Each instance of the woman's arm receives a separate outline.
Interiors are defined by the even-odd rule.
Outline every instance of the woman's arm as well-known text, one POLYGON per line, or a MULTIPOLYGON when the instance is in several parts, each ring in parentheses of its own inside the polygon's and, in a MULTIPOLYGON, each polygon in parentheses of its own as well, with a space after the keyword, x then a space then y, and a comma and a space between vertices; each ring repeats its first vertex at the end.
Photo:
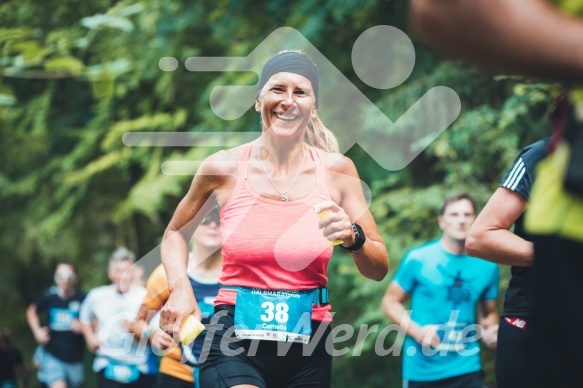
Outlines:
POLYGON ((200 320, 201 312, 195 299, 190 281, 187 275, 188 253, 188 243, 194 231, 204 217, 206 211, 211 209, 214 202, 215 191, 223 187, 230 177, 225 171, 225 152, 220 152, 206 159, 201 165, 191 184, 189 191, 179 204, 164 234, 164 238, 161 247, 162 262, 166 272, 170 294, 168 300, 162 309, 160 325, 163 330, 177 338, 174 334, 178 334, 183 318, 191 313, 200 320))
POLYGON ((329 171, 327 180, 333 192, 338 193, 338 204, 332 202, 321 204, 319 211, 326 210, 332 211, 320 220, 320 226, 324 231, 324 236, 331 241, 338 239, 342 240, 342 246, 349 247, 355 243, 356 239, 352 227, 352 222, 357 223, 362 229, 366 238, 366 242, 358 252, 351 254, 359 270, 365 277, 379 281, 383 279, 388 272, 388 253, 377 228, 376 223, 369 210, 365 198, 360 179, 353 162, 349 158, 342 156, 337 160, 329 171))

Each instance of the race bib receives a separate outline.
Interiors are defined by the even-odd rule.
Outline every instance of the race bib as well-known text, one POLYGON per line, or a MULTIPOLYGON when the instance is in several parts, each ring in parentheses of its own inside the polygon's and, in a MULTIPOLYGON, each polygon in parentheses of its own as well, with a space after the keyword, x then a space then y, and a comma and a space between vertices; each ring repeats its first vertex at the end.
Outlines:
POLYGON ((293 291, 266 290, 238 288, 234 320, 235 326, 235 334, 238 339, 256 339, 289 342, 295 342, 308 343, 311 335, 311 324, 313 292, 293 291))
POLYGON ((120 364, 110 360, 106 368, 104 374, 107 379, 113 380, 123 384, 131 383, 137 381, 140 376, 139 368, 135 365, 130 365, 120 364))
POLYGON ((49 310, 49 327, 54 331, 67 331, 71 330, 72 321, 76 318, 76 314, 72 312, 68 309, 58 308, 53 308, 49 310))

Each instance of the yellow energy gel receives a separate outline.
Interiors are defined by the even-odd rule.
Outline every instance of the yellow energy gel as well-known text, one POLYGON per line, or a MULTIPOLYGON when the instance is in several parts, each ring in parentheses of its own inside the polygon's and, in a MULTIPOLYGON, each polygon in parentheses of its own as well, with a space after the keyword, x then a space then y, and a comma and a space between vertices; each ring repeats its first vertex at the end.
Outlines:
POLYGON ((197 319, 193 315, 189 315, 183 322, 180 331, 180 340, 182 344, 187 346, 191 344, 196 338, 205 328, 203 324, 197 319))
MULTIPOLYGON (((321 219, 331 212, 329 211, 331 210, 324 210, 323 212, 317 213, 319 218, 321 219)), ((331 245, 334 246, 341 244, 343 241, 339 239, 337 239, 328 243, 331 245)))

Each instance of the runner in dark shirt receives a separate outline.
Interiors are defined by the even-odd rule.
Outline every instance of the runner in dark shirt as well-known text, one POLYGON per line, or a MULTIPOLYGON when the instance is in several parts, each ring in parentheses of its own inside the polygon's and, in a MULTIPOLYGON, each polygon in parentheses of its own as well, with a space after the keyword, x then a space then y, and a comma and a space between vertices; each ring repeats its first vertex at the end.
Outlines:
POLYGON ((27 310, 27 320, 37 342, 41 346, 35 355, 35 360, 39 365, 38 380, 50 386, 61 381, 69 387, 77 387, 84 381, 84 374, 83 357, 84 351, 84 342, 78 317, 81 304, 86 294, 75 289, 76 275, 74 266, 67 262, 62 262, 57 265, 54 278, 56 286, 47 291, 36 303, 30 305, 27 310), (41 325, 40 313, 46 315, 45 325, 41 325))
POLYGON ((502 181, 498 189, 492 196, 470 230, 470 237, 465 244, 470 255, 502 264, 511 265, 511 277, 506 294, 503 313, 499 328, 496 358, 496 372, 498 387, 527 387, 528 371, 527 362, 530 343, 527 331, 531 317, 533 291, 531 281, 533 254, 533 246, 523 228, 523 217, 534 181, 536 164, 546 156, 548 137, 523 149, 502 181), (513 223, 515 227, 513 235, 509 230, 513 223))

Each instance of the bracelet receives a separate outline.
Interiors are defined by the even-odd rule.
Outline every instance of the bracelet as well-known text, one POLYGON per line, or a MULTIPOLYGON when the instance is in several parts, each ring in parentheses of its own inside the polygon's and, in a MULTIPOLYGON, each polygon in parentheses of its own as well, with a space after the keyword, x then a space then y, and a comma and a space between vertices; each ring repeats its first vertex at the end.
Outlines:
POLYGON ((352 253, 356 253, 361 249, 364 244, 366 240, 366 238, 362 229, 358 224, 354 223, 352 223, 352 228, 355 235, 355 243, 349 247, 345 247, 341 245, 340 246, 344 249, 352 253))
POLYGON ((142 333, 143 338, 147 341, 148 341, 151 333, 150 329, 148 329, 142 333))

